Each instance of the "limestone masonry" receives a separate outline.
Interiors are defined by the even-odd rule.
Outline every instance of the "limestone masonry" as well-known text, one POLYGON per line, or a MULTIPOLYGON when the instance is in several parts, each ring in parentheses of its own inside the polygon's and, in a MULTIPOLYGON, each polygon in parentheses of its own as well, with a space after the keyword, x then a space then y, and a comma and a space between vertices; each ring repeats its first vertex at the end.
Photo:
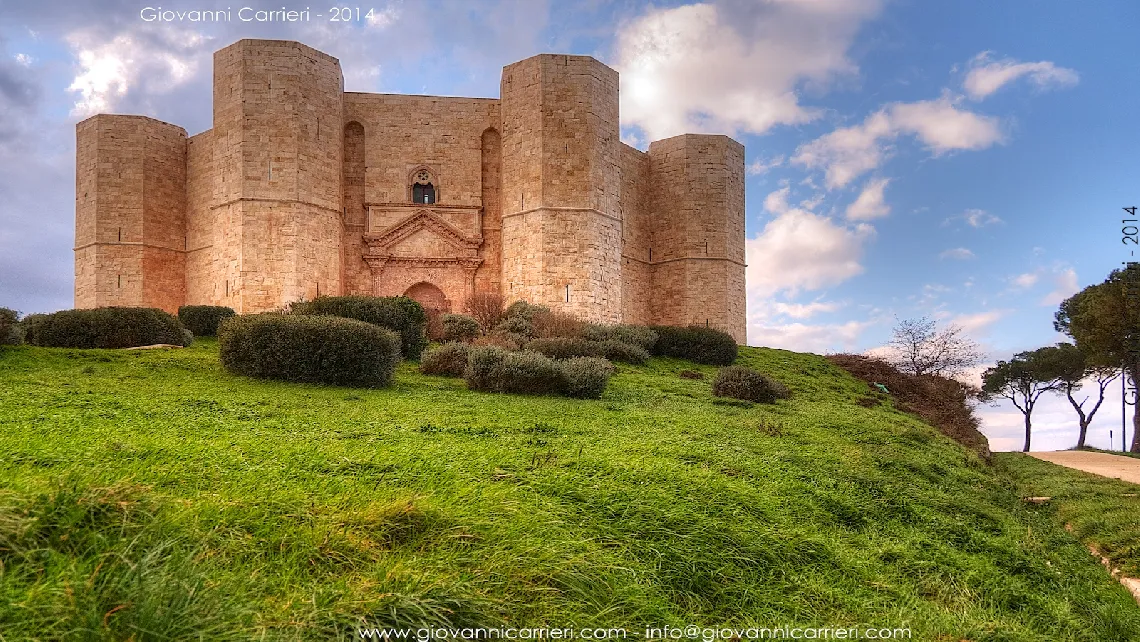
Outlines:
POLYGON ((687 134, 652 143, 646 154, 619 141, 618 73, 590 57, 542 54, 505 67, 498 99, 345 93, 338 59, 290 41, 242 40, 214 54, 213 128, 191 137, 180 127, 142 116, 98 115, 77 124, 76 259, 75 307, 146 306, 175 311, 182 304, 226 305, 244 314, 275 309, 297 300, 338 294, 409 295, 430 308, 460 312, 476 292, 499 292, 509 302, 520 298, 598 322, 713 326, 745 341, 744 146, 725 136, 687 134))

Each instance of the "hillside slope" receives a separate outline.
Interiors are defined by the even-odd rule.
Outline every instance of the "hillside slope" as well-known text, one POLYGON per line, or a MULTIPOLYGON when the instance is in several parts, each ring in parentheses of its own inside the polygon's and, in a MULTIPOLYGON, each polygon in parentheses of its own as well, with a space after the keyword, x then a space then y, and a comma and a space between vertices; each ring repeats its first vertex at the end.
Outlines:
POLYGON ((1023 506, 1012 483, 937 431, 890 406, 861 407, 869 388, 817 355, 748 347, 737 362, 769 373, 792 389, 793 397, 774 406, 737 405, 710 396, 712 369, 660 358, 643 367, 622 366, 599 401, 494 395, 466 391, 461 381, 423 376, 404 363, 391 389, 373 391, 253 381, 221 372, 215 342, 201 340, 192 348, 168 351, 87 351, 22 347, 0 349, 0 630, 6 638, 56 639, 78 631, 95 638, 314 639, 353 635, 354 627, 420 624, 546 626, 847 626, 910 627, 916 640, 1140 640, 1140 609, 1088 552, 1045 513, 1023 506), (679 378, 682 369, 701 370, 706 380, 679 378))

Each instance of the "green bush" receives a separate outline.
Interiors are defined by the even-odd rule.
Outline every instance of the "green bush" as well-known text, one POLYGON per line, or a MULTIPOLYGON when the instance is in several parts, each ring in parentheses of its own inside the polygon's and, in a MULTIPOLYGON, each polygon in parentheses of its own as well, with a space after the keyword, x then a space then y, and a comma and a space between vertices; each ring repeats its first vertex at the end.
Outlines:
POLYGON ((533 338, 535 334, 532 321, 522 316, 516 316, 512 317, 507 317, 496 326, 492 331, 498 334, 510 336, 521 337, 528 339, 533 338))
POLYGON ((0 345, 20 345, 23 341, 23 332, 18 322, 18 312, 7 308, 0 308, 0 345))
POLYGON ((631 325, 609 325, 587 324, 582 333, 582 337, 596 341, 616 341, 640 347, 650 353, 658 339, 658 334, 651 327, 631 325))
POLYGON ((524 345, 524 349, 536 352, 555 359, 566 359, 574 357, 603 357, 602 343, 580 338, 555 337, 553 338, 543 338, 531 340, 524 345))
POLYGON ((612 340, 600 342, 601 356, 610 361, 617 361, 637 365, 644 365, 649 361, 650 355, 648 351, 639 346, 612 340))
POLYGON ((492 376, 492 387, 497 391, 521 394, 563 394, 566 386, 565 376, 558 362, 538 353, 529 351, 509 352, 499 364, 492 376))
POLYGON ((775 403, 777 399, 787 399, 790 395, 788 389, 779 383, 754 370, 741 366, 729 366, 720 369, 713 383, 713 395, 761 403, 775 403))
POLYGON ((605 359, 590 357, 575 357, 560 363, 565 381, 565 388, 563 394, 570 397, 579 398, 599 398, 605 390, 609 380, 614 371, 612 364, 605 359))
POLYGON ((192 332, 194 336, 216 336, 219 324, 225 319, 234 316, 235 312, 232 308, 224 306, 190 305, 178 308, 178 317, 184 327, 192 332))
POLYGON ((26 341, 33 345, 48 347, 86 348, 123 348, 159 344, 189 345, 193 337, 175 316, 157 308, 111 307, 69 310, 46 314, 29 315, 21 323, 26 335, 26 341))
POLYGON ((479 323, 474 317, 460 314, 444 314, 442 317, 442 338, 444 342, 463 341, 469 341, 474 339, 479 336, 481 331, 479 323))
POLYGON ((247 376, 297 382, 372 387, 387 386, 400 359, 400 337, 393 331, 358 320, 325 315, 271 314, 234 316, 223 321, 218 331, 219 348, 222 365, 231 372, 247 376))
POLYGON ((688 327, 662 326, 650 326, 659 336, 653 347, 652 354, 658 356, 666 356, 686 359, 702 364, 727 366, 734 362, 738 353, 738 347, 731 335, 716 329, 693 325, 688 327))
POLYGON ((467 366, 469 353, 471 349, 468 343, 450 342, 436 347, 430 348, 423 353, 421 357, 420 369, 423 374, 453 377, 463 377, 467 366))
POLYGON ((396 297, 379 297, 359 295, 329 296, 321 297, 309 302, 298 302, 291 305, 290 313, 304 315, 324 315, 342 317, 362 321, 393 330, 399 334, 401 341, 401 352, 406 359, 418 359, 428 342, 425 332, 426 328, 427 316, 422 306, 412 298, 400 296, 396 297))
POLYGON ((467 366, 464 373, 464 378, 468 388, 472 390, 489 391, 494 391, 493 377, 504 359, 511 351, 502 347, 491 345, 485 346, 474 346, 469 350, 467 366))
POLYGON ((548 307, 542 305, 532 304, 522 300, 518 300, 511 304, 504 312, 504 317, 509 318, 521 318, 532 322, 537 314, 548 313, 551 311, 548 307))

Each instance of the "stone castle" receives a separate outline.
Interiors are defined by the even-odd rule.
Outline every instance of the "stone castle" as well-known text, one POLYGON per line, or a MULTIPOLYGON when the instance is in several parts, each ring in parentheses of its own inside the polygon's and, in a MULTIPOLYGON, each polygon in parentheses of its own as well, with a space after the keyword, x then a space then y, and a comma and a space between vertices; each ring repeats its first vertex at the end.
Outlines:
POLYGON ((407 295, 436 310, 462 311, 476 292, 499 292, 507 302, 524 298, 595 322, 712 326, 745 341, 744 156, 740 143, 721 135, 682 135, 651 143, 647 154, 619 141, 618 73, 589 56, 541 54, 504 67, 498 99, 344 92, 339 60, 294 41, 242 40, 214 54, 213 128, 191 137, 178 126, 141 116, 96 115, 77 124, 75 307, 144 306, 174 311, 182 304, 226 305, 242 313, 277 309, 295 300, 342 294, 407 295))

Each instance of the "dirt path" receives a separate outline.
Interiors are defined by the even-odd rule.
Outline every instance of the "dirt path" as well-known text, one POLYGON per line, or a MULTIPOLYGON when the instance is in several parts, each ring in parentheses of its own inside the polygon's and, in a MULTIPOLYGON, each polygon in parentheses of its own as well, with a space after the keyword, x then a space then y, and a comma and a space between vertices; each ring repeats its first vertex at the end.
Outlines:
POLYGON ((1060 451, 1056 452, 1029 452, 1030 456, 1059 465, 1102 476, 1119 479, 1136 484, 1140 484, 1140 458, 1135 458, 1096 452, 1084 451, 1060 451))

